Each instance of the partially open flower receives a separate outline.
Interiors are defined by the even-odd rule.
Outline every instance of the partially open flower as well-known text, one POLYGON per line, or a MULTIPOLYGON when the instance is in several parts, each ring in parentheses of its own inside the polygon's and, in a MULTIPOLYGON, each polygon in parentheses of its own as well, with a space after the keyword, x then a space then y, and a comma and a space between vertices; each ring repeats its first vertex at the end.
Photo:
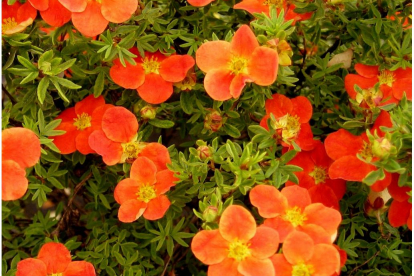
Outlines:
POLYGON ((8 35, 24 31, 26 27, 32 24, 37 15, 37 11, 31 6, 29 2, 22 4, 17 0, 13 5, 7 5, 7 0, 2 0, 2 34, 8 35))

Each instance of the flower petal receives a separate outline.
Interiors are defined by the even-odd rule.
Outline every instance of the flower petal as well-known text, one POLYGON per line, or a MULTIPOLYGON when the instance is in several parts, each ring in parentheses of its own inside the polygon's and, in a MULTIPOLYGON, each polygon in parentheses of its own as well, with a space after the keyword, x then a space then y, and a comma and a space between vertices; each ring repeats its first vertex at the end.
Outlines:
POLYGON ((242 91, 245 86, 246 82, 251 82, 251 80, 248 76, 241 74, 239 74, 235 76, 231 82, 230 87, 230 93, 233 98, 237 98, 241 95, 242 91))
MULTIPOLYGON (((29 0, 30 3, 36 10, 43 11, 47 10, 49 7, 49 0, 29 0)), ((19 7, 16 7, 16 11, 17 9, 19 7)), ((6 15, 5 17, 7 17, 6 15)))
POLYGON ((285 257, 288 262, 294 265, 298 263, 306 262, 311 259, 311 258, 314 253, 314 243, 312 239, 306 233, 298 231, 292 231, 286 238, 283 245, 283 253, 285 257))
POLYGON ((366 78, 370 78, 377 77, 379 74, 379 69, 378 71, 379 66, 374 66, 366 65, 358 63, 358 64, 355 65, 355 69, 358 74, 366 78))
POLYGON ((392 178, 391 173, 390 173, 384 170, 385 178, 381 180, 377 180, 371 187, 371 190, 375 192, 380 192, 384 190, 391 184, 392 178))
POLYGON ((394 227, 399 227, 404 225, 407 224, 407 221, 410 215, 410 213, 412 209, 412 204, 411 204, 407 201, 400 202, 396 200, 393 200, 390 206, 388 213, 388 217, 390 225, 394 227))
POLYGON ((274 276, 275 274, 275 269, 273 266, 273 264, 269 258, 264 259, 260 259, 253 257, 247 257, 247 258, 240 262, 238 266, 238 271, 244 276, 254 276, 259 275, 274 276))
POLYGON ((236 239, 246 242, 253 238, 256 232, 256 223, 254 218, 248 210, 243 207, 236 205, 231 205, 223 212, 219 222, 219 230, 223 238, 230 242, 236 239))
POLYGON ((156 220, 160 219, 164 216, 168 209, 171 204, 168 198, 164 195, 160 195, 148 202, 148 206, 143 215, 145 219, 150 220, 156 220))
POLYGON ((364 144, 364 141, 361 136, 356 136, 344 129, 339 129, 339 130, 328 135, 325 141, 325 148, 327 153, 329 157, 335 160, 348 155, 356 155, 362 148, 364 144))
POLYGON ((82 131, 79 131, 78 134, 75 139, 76 147, 77 150, 84 155, 90 154, 91 153, 95 153, 95 151, 90 147, 89 142, 89 138, 90 134, 94 131, 90 128, 89 128, 82 131))
POLYGON ((355 100, 358 93, 357 92, 354 87, 357 85, 362 89, 368 89, 374 87, 377 82, 378 82, 378 78, 376 76, 372 78, 368 78, 355 74, 350 74, 346 75, 344 80, 345 88, 350 98, 355 100))
POLYGON ((278 68, 279 59, 277 51, 273 49, 266 47, 262 46, 256 48, 252 54, 251 60, 248 64, 248 74, 253 80, 257 85, 266 86, 273 84, 277 78, 278 68))
POLYGON ((222 275, 231 276, 240 276, 242 275, 238 272, 238 268, 239 262, 238 262, 231 258, 225 258, 222 262, 208 266, 208 276, 224 276, 222 275))
POLYGON ((311 104, 309 100, 305 97, 303 96, 299 96, 292 99, 291 98, 291 102, 293 106, 292 110, 290 114, 295 117, 295 115, 299 117, 299 121, 301 124, 306 123, 308 123, 312 116, 313 109, 311 104))
POLYGON ((311 199, 307 190, 307 189, 297 186, 288 186, 290 187, 286 187, 281 190, 281 193, 287 200, 289 208, 295 207, 296 206, 303 210, 306 207, 311 204, 311 199))
POLYGON ((250 200, 253 206, 257 207, 260 215, 265 218, 270 218, 275 217, 284 213, 288 205, 287 199, 282 194, 278 189, 273 186, 267 185, 258 185, 253 188, 250 192, 250 200))
POLYGON ((293 105, 290 99, 283 95, 279 94, 273 94, 272 99, 270 99, 266 100, 265 104, 266 114, 268 114, 272 113, 276 119, 285 116, 286 114, 290 114, 293 108, 293 105))
POLYGON ((121 205, 125 202, 129 200, 137 199, 137 195, 136 195, 139 189, 140 185, 140 183, 135 180, 130 178, 126 178, 119 182, 116 187, 114 191, 114 197, 117 203, 121 204, 121 205))
POLYGON ((111 78, 115 83, 124 88, 131 89, 136 89, 144 83, 145 79, 145 73, 141 63, 137 63, 136 65, 132 65, 127 61, 125 62, 126 68, 120 63, 119 59, 114 60, 114 64, 111 68, 109 73, 111 78))
POLYGON ((257 0, 244 0, 239 3, 233 6, 235 7, 232 8, 236 9, 240 9, 248 11, 250 13, 264 13, 267 15, 269 15, 269 6, 268 6, 257 0))
POLYGON ((40 158, 41 153, 40 140, 34 132, 29 129, 18 127, 11 128, 2 130, 2 159, 7 160, 12 160, 19 164, 22 168, 26 168, 34 166, 38 162, 40 158))
POLYGON ((143 214, 147 207, 147 203, 140 201, 136 199, 132 199, 124 202, 121 205, 118 212, 118 219, 122 222, 126 223, 130 223, 136 220, 143 214))
POLYGON ((271 228, 275 230, 279 233, 279 238, 280 242, 284 242, 285 238, 292 232, 295 231, 295 227, 288 221, 286 221, 280 216, 276 217, 267 219, 264 221, 264 225, 271 228))
POLYGON ((212 70, 221 69, 227 68, 229 63, 231 59, 230 47, 230 43, 225 41, 210 41, 201 45, 196 52, 196 61, 197 65, 202 71, 206 73, 212 70))
POLYGON ((71 261, 71 256, 69 251, 63 244, 54 242, 48 242, 43 245, 40 250, 38 254, 38 259, 45 263, 47 268, 47 274, 61 273, 65 271, 71 261))
POLYGON ((95 99, 94 95, 89 95, 82 100, 76 103, 75 106, 75 112, 80 115, 84 113, 88 114, 90 116, 92 115, 94 110, 99 107, 105 105, 105 100, 102 95, 96 98, 95 99))
POLYGON ((187 73, 189 69, 193 67, 195 63, 194 59, 189 55, 172 55, 165 59, 161 62, 159 70, 161 77, 165 80, 169 82, 179 82, 185 79, 187 73))
POLYGON ((222 101, 229 100, 227 99, 233 98, 230 91, 230 87, 234 77, 227 68, 222 68, 218 69, 210 70, 206 75, 204 81, 204 86, 207 93, 213 100, 222 101))
POLYGON ((122 153, 123 153, 123 149, 120 143, 114 142, 106 137, 105 133, 101 130, 94 130, 89 137, 89 144, 93 150, 95 150, 98 154, 102 156, 104 162, 108 165, 114 165, 121 161, 122 153))
POLYGON ((315 275, 331 275, 335 273, 335 272, 339 273, 340 269, 340 256, 338 251, 333 245, 325 244, 317 244, 314 248, 314 253, 312 257, 309 261, 308 264, 312 265, 315 271, 315 275))
POLYGON ((192 240, 191 245, 191 249, 196 258, 205 264, 209 265, 216 264, 220 263, 227 258, 228 252, 228 243, 221 235, 218 230, 202 230, 196 234, 192 240))
POLYGON ((16 276, 47 276, 47 271, 46 266, 44 262, 40 260, 32 258, 28 258, 18 262, 16 276))
POLYGON ((66 133, 62 135, 48 137, 53 140, 53 142, 60 151, 61 154, 68 154, 72 153, 76 151, 76 138, 79 133, 79 132, 76 127, 75 125, 74 127, 73 122, 71 123, 61 123, 57 128, 56 126, 55 130, 61 130, 66 131, 66 133))
POLYGON ((313 240, 314 244, 318 244, 322 243, 327 244, 332 244, 331 237, 331 235, 322 227, 318 225, 314 224, 305 224, 307 225, 300 226, 297 230, 306 233, 313 240))
POLYGON ((260 259, 270 258, 269 257, 275 254, 279 246, 279 235, 277 231, 271 228, 264 225, 262 225, 257 228, 255 236, 250 240, 250 246, 249 248, 251 252, 253 257, 260 259))
POLYGON ((151 73, 145 75, 145 82, 140 86, 137 89, 139 96, 145 101, 152 104, 159 104, 164 102, 169 99, 173 92, 173 84, 165 80, 158 74, 151 73))
POLYGON ((151 185, 155 183, 156 181, 156 177, 157 169, 154 163, 149 159, 145 157, 138 157, 133 163, 130 170, 130 177, 135 180, 139 183, 143 183, 151 185))
MULTIPOLYGON (((324 206, 338 210, 339 210, 339 201, 333 190, 328 186, 326 185, 320 184, 318 185, 313 187, 308 190, 312 201, 312 203, 322 203, 324 206)), ((344 183, 345 185, 345 181, 343 181, 344 183)))
POLYGON ((60 3, 71 12, 84 12, 87 7, 88 1, 86 0, 59 0, 60 3))
POLYGON ((25 178, 26 173, 25 169, 21 168, 18 163, 12 160, 2 160, 2 201, 16 200, 24 196, 28 188, 28 181, 26 177, 25 178))
POLYGON ((49 0, 49 7, 47 10, 41 11, 40 10, 40 14, 42 18, 45 22, 51 26, 56 27, 60 27, 62 26, 71 20, 72 14, 69 10, 64 7, 58 0, 49 0))
POLYGON ((313 149, 315 145, 315 142, 313 138, 313 134, 309 123, 303 123, 305 124, 301 124, 299 133, 295 140, 295 141, 300 148, 305 151, 309 151, 313 149))
POLYGON ((148 158, 152 161, 153 161, 156 166, 158 171, 164 170, 168 168, 167 167, 166 164, 170 164, 171 162, 170 156, 168 150, 164 145, 157 143, 153 142, 155 143, 150 143, 146 145, 144 149, 139 153, 139 156, 148 158))
MULTIPOLYGON (((108 24, 108 20, 103 17, 101 13, 101 4, 95 1, 89 1, 83 12, 72 12, 72 23, 83 35, 91 37, 101 34, 106 28, 108 24)), ((69 10, 71 9, 67 7, 69 10)))
POLYGON ((107 138, 115 142, 125 143, 130 142, 137 133, 139 125, 136 116, 132 112, 125 108, 120 106, 115 106, 117 107, 110 108, 105 112, 102 121, 102 129, 105 134, 107 138))
POLYGON ((400 79, 396 82, 394 83, 392 88, 393 94, 393 95, 396 99, 401 100, 403 96, 404 92, 405 92, 407 99, 411 101, 412 99, 412 79, 404 78, 405 79, 400 79))
POLYGON ((174 173, 167 169, 166 170, 160 171, 156 174, 156 182, 155 186, 156 192, 159 196, 159 194, 163 194, 169 191, 171 187, 175 186, 174 180, 175 181, 179 180, 178 179, 174 177, 174 173))
POLYGON ((80 275, 85 276, 95 276, 95 270, 94 266, 90 263, 85 261, 72 261, 68 266, 66 270, 63 274, 62 276, 78 276, 80 275))
POLYGON ((253 32, 250 28, 250 27, 246 25, 242 25, 235 33, 231 42, 231 53, 237 56, 247 57, 251 57, 256 48, 260 46, 253 32))
POLYGON ((133 13, 137 10, 138 4, 138 0, 101 0, 102 5, 101 10, 103 17, 110 22, 117 23, 122 23, 125 21, 129 20, 133 13))
POLYGON ((406 194, 412 189, 408 186, 399 187, 398 182, 400 175, 396 173, 393 174, 392 175, 392 180, 390 184, 387 189, 388 189, 389 194, 391 195, 393 199, 401 202, 404 201, 408 200, 410 197, 410 195, 406 194))
POLYGON ((330 166, 329 171, 329 177, 332 179, 336 179, 338 178, 350 181, 357 181, 361 182, 368 174, 376 169, 376 167, 362 161, 355 156, 348 155, 338 159, 330 166))
POLYGON ((283 254, 275 254, 275 255, 270 258, 270 259, 272 262, 277 276, 292 276, 292 266, 286 259, 283 254))
POLYGON ((330 235, 334 235, 336 233, 339 226, 342 220, 342 217, 339 211, 331 208, 329 208, 320 203, 313 203, 305 208, 304 212, 307 218, 306 224, 315 224, 320 226, 326 230, 330 235))

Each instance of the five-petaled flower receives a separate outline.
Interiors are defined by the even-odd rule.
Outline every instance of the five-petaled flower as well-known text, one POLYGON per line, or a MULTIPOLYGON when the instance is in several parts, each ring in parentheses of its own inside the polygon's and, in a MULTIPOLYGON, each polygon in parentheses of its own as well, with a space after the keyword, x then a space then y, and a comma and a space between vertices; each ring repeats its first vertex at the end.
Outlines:
POLYGON ((157 104, 165 102, 173 93, 173 83, 179 82, 185 79, 189 70, 194 66, 194 59, 188 55, 176 55, 166 56, 159 52, 151 53, 147 52, 142 59, 136 47, 129 50, 139 57, 134 58, 136 65, 132 65, 126 62, 126 68, 122 65, 119 59, 114 60, 114 64, 110 70, 110 76, 115 83, 125 88, 132 89, 137 89, 139 96, 148 103, 157 104))
POLYGON ((223 41, 209 41, 200 46, 196 53, 196 61, 197 65, 206 75, 204 81, 205 90, 213 100, 223 101, 233 98, 238 98, 241 94, 246 82, 253 82, 258 85, 265 86, 271 85, 276 79, 278 70, 278 55, 276 50, 264 46, 260 46, 253 32, 247 25, 242 25, 235 33, 231 42, 223 41))
POLYGON ((2 200, 8 201, 9 200, 15 200, 21 198, 26 192, 28 188, 28 182, 25 169, 34 166, 39 161, 41 153, 41 148, 39 139, 33 131, 23 128, 17 127, 3 130, 2 133, 2 200))
POLYGON ((311 237, 305 233, 301 232, 291 232, 286 238, 283 244, 283 254, 275 254, 271 259, 275 268, 277 276, 326 276, 339 275, 341 262, 339 252, 333 245, 329 244, 315 243, 311 237))
POLYGON ((105 103, 104 97, 100 96, 96 99, 92 94, 82 100, 76 103, 74 107, 69 108, 63 111, 56 119, 60 119, 62 120, 56 130, 63 130, 67 132, 59 136, 50 137, 58 148, 62 154, 69 154, 74 152, 77 150, 83 154, 96 153, 89 145, 89 136, 93 131, 101 128, 101 123, 104 112, 109 108, 114 106, 105 103))
MULTIPOLYGON (((339 200, 342 198, 346 191, 346 181, 341 179, 330 179, 328 173, 329 167, 333 161, 326 153, 323 143, 319 141, 315 141, 315 148, 310 151, 303 151, 298 153, 288 164, 295 165, 300 167, 304 170, 295 173, 299 180, 299 186, 308 189, 313 204, 314 203, 321 203, 328 207, 334 208, 339 210, 339 200)), ((286 181, 286 186, 297 185, 290 181, 286 181)))
POLYGON ((412 69, 410 68, 404 69, 400 68, 394 71, 384 70, 379 70, 379 66, 372 66, 361 64, 356 64, 355 69, 358 74, 348 74, 345 78, 345 88, 350 98, 356 101, 361 107, 368 108, 372 108, 392 103, 398 103, 402 98, 405 91, 408 100, 412 100, 412 69), (358 85, 362 89, 359 92, 355 90, 355 85, 358 85), (379 83, 378 89, 374 86, 379 83))
POLYGON ((51 26, 56 27, 60 27, 71 20, 72 13, 59 2, 59 0, 28 0, 33 7, 39 11, 41 16, 43 20, 51 26))
POLYGON ((127 223, 135 221, 142 215, 145 219, 152 220, 156 220, 162 218, 171 204, 166 194, 178 179, 174 177, 174 173, 166 168, 165 163, 162 167, 159 161, 156 165, 150 158, 140 156, 133 162, 130 172, 130 177, 119 182, 115 189, 114 194, 115 200, 121 205, 119 209, 118 216, 119 220, 127 223))
POLYGON ((266 100, 265 106, 266 114, 261 120, 260 125, 268 130, 268 119, 270 119, 270 126, 275 132, 275 137, 282 146, 292 148, 292 142, 294 142, 303 150, 312 150, 314 147, 314 143, 313 136, 309 122, 312 116, 312 105, 306 97, 300 96, 290 99, 283 95, 279 94, 274 94, 271 99, 266 100), (273 114, 274 119, 270 117, 273 114))
POLYGON ((278 232, 264 225, 257 227, 254 218, 247 209, 236 205, 230 205, 223 213, 220 219, 218 230, 203 230, 196 234, 192 240, 191 247, 193 253, 200 261, 209 266, 208 271, 208 276, 235 275, 253 275, 272 276, 277 275, 269 258, 276 253, 279 245, 279 237, 278 232))
POLYGON ((54 242, 48 242, 42 246, 38 254, 37 259, 33 258, 24 259, 17 264, 17 269, 16 276, 72 276, 95 276, 95 269, 91 263, 84 261, 72 261, 70 252, 63 244, 54 242))
MULTIPOLYGON (((60 3, 72 13, 72 24, 84 35, 91 37, 101 34, 105 29, 109 22, 118 23, 122 23, 128 20, 137 9, 138 5, 138 0, 74 0, 59 0, 60 3)), ((46 1, 48 0, 41 0, 46 1)))
POLYGON ((6 0, 2 0, 2 34, 8 35, 24 31, 26 27, 32 24, 37 15, 36 9, 31 6, 27 1, 24 5, 17 1, 12 5, 8 5, 6 0))
POLYGON ((257 185, 250 192, 250 200, 253 206, 257 207, 260 215, 266 219, 264 225, 272 228, 278 231, 281 242, 283 242, 289 233, 296 231, 306 232, 316 243, 331 243, 336 237, 337 233, 337 229, 342 219, 339 211, 327 207, 320 203, 311 203, 311 199, 307 190, 298 186, 293 186, 285 187, 280 191, 273 186, 267 185, 257 185))
MULTIPOLYGON (((332 179, 338 179, 338 178, 350 181, 357 181, 362 182, 367 175, 371 172, 377 170, 377 166, 371 164, 381 159, 377 151, 373 150, 373 144, 368 140, 366 132, 358 136, 352 134, 348 131, 344 129, 339 129, 339 130, 328 135, 325 141, 325 146, 328 156, 334 160, 329 169, 329 177, 332 179), (360 158, 367 160, 363 162, 360 158), (357 155, 361 156, 359 159, 357 155)), ((392 127, 390 116, 386 111, 381 111, 370 131, 373 133, 377 133, 379 137, 383 137, 385 134, 380 130, 380 126, 392 127)), ((385 170, 385 178, 377 181, 371 186, 371 189, 378 192, 384 190, 391 182, 391 174, 385 170)), ((390 142, 385 138, 380 138, 382 144, 386 144, 390 142)))
POLYGON ((411 191, 411 187, 405 186, 400 187, 398 184, 399 176, 398 174, 393 174, 391 183, 388 187, 388 190, 393 199, 388 212, 388 217, 390 225, 394 227, 399 227, 405 225, 412 231, 412 205, 409 201, 411 196, 407 193, 411 191))
POLYGON ((264 13, 269 17, 270 10, 276 8, 277 14, 283 9, 285 13, 285 22, 293 19, 292 26, 298 21, 302 21, 311 18, 313 13, 311 12, 301 14, 294 12, 295 5, 291 4, 286 0, 244 0, 234 6, 234 9, 242 9, 247 11, 250 13, 264 13))

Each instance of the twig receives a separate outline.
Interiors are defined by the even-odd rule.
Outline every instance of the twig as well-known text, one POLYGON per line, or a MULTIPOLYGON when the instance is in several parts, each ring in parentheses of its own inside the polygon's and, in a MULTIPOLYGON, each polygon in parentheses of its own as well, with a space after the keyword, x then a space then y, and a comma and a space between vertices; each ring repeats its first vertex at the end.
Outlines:
POLYGON ((8 97, 12 103, 13 105, 17 103, 17 102, 14 98, 8 91, 5 87, 6 86, 2 85, 2 90, 8 97))

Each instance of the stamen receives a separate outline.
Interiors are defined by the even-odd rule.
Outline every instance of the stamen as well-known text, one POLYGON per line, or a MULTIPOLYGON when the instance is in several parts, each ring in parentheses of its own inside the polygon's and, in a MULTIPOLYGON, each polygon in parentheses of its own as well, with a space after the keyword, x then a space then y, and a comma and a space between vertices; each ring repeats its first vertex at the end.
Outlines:
POLYGON ((288 221, 295 227, 303 225, 304 223, 307 219, 306 214, 302 213, 301 209, 297 206, 287 210, 285 215, 282 218, 286 221, 288 221))
POLYGON ((241 241, 236 240, 231 243, 230 243, 228 251, 229 251, 228 257, 231 258, 235 259, 237 261, 241 261, 245 259, 247 257, 251 255, 250 249, 249 248, 249 244, 244 243, 241 241))
POLYGON ((78 130, 83 130, 87 128, 91 127, 91 123, 92 117, 88 115, 90 114, 84 113, 80 114, 82 115, 77 115, 77 118, 74 119, 74 121, 73 125, 77 127, 78 130))
POLYGON ((142 66, 145 72, 145 74, 156 73, 154 74, 159 74, 160 62, 157 61, 157 57, 152 56, 151 58, 146 57, 141 61, 143 61, 142 66))

